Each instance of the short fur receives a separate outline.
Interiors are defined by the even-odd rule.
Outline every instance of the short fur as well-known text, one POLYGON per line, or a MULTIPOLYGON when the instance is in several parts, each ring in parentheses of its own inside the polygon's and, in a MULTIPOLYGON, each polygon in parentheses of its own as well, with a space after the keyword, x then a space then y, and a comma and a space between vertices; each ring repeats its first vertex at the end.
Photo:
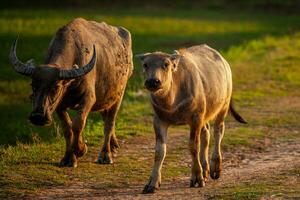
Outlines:
POLYGON ((115 121, 124 93, 127 82, 132 73, 133 69, 131 45, 131 35, 125 28, 112 26, 102 22, 88 21, 79 17, 58 30, 56 34, 51 41, 46 58, 45 64, 35 68, 35 72, 32 76, 33 100, 33 114, 38 113, 43 113, 50 122, 53 111, 56 111, 63 124, 66 143, 66 152, 60 163, 61 166, 77 166, 77 158, 83 156, 87 151, 87 146, 82 138, 82 134, 88 115, 90 111, 98 111, 103 115, 105 140, 98 159, 98 163, 112 163, 112 155, 119 146, 115 134, 115 121), (93 46, 95 45, 97 60, 94 68, 84 76, 69 80, 60 80, 58 77, 59 71, 77 68, 84 65, 91 59, 93 46), (72 120, 69 116, 67 109, 73 109, 78 112, 72 120))
POLYGON ((188 124, 190 127, 190 141, 189 146, 193 161, 190 187, 200 186, 204 186, 204 182, 208 177, 209 171, 212 178, 215 179, 219 178, 221 169, 221 154, 220 145, 224 132, 224 120, 230 107, 235 118, 241 122, 246 122, 242 118, 233 108, 231 103, 232 89, 232 79, 230 67, 224 58, 215 50, 206 45, 200 45, 177 51, 172 55, 160 52, 149 53, 136 56, 141 59, 144 67, 147 79, 157 79, 162 84, 155 90, 151 88, 151 102, 155 112, 154 121, 154 128, 156 135, 156 145, 155 162, 149 183, 145 187, 144 192, 148 193, 152 192, 159 187, 161 179, 161 174, 160 170, 166 153, 166 140, 167 130, 170 125, 188 124), (215 120, 214 130, 215 146, 211 160, 210 169, 208 159, 209 132, 209 120, 215 120), (200 149, 200 140, 201 142, 201 152, 200 149))

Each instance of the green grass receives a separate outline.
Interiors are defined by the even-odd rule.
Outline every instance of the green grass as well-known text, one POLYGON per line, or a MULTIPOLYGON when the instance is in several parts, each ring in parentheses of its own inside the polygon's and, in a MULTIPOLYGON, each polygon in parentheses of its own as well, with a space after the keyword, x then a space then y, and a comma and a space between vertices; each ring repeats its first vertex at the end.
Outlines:
MULTIPOLYGON (((12 195, 21 195, 25 193, 31 193, 47 186, 55 186, 68 183, 76 179, 100 181, 109 188, 109 181, 115 182, 119 177, 124 178, 124 184, 128 184, 132 181, 145 180, 148 173, 144 171, 150 163, 146 162, 139 162, 131 156, 120 158, 120 169, 94 165, 89 157, 76 170, 68 169, 61 169, 55 166, 64 153, 64 143, 58 122, 49 128, 38 128, 31 125, 26 121, 31 108, 28 98, 30 92, 29 79, 14 72, 8 63, 8 55, 11 43, 16 36, 20 35, 18 50, 18 57, 24 61, 32 58, 36 59, 36 63, 42 63, 50 40, 57 29, 75 17, 80 16, 98 21, 105 21, 110 24, 123 26, 131 31, 133 40, 133 49, 134 53, 159 50, 170 52, 174 49, 185 47, 195 44, 206 43, 220 51, 232 66, 234 85, 234 96, 237 108, 250 124, 239 128, 230 116, 227 121, 228 126, 224 140, 225 149, 241 146, 249 148, 256 148, 258 141, 263 141, 266 137, 274 141, 282 141, 291 140, 299 137, 296 131, 300 129, 298 121, 300 114, 299 104, 283 100, 288 100, 292 98, 300 98, 300 17, 296 15, 273 14, 219 10, 184 9, 142 9, 138 10, 128 9, 76 9, 54 10, 39 9, 35 10, 0 10, 0 41, 1 45, 0 56, 0 174, 0 192, 1 196, 12 195), (110 173, 121 176, 106 175, 110 173), (287 136, 288 131, 293 132, 287 136)), ((146 91, 142 90, 143 78, 139 61, 135 60, 135 68, 134 73, 129 82, 118 120, 117 125, 117 134, 120 139, 124 139, 139 135, 149 135, 153 133, 151 123, 153 114, 148 99, 146 91)), ((101 117, 96 113, 92 113, 89 117, 84 134, 90 148, 95 156, 103 137, 101 117)), ((188 168, 180 166, 175 166, 171 156, 166 177, 171 179, 181 173, 186 173, 188 168)), ((247 195, 259 196, 263 193, 255 193, 248 191, 247 195)))

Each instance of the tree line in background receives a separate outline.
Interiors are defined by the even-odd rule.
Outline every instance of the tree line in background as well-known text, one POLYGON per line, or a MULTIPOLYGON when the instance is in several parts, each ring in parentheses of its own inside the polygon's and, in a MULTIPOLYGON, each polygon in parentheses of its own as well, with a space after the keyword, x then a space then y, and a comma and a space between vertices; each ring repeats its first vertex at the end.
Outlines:
POLYGON ((131 8, 146 7, 168 7, 172 8, 181 7, 191 7, 218 8, 233 8, 256 9, 268 10, 285 11, 293 11, 298 12, 300 8, 300 0, 239 0, 197 0, 199 1, 191 0, 188 1, 184 0, 150 0, 152 1, 146 0, 52 0, 48 1, 34 0, 15 0, 13 1, 7 0, 0 2, 1 8, 24 8, 47 7, 93 7, 98 6, 103 8, 118 7, 127 7, 131 8))

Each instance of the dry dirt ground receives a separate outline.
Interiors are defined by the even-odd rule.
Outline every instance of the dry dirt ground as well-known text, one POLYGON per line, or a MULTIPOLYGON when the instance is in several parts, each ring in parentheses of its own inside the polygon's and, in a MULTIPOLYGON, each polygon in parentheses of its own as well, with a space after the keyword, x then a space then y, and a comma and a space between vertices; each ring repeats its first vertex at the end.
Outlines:
MULTIPOLYGON (((236 185, 242 182, 254 182, 260 178, 279 173, 287 169, 300 166, 300 141, 276 143, 271 145, 268 140, 263 148, 253 150, 248 148, 230 149, 224 152, 223 174, 220 179, 216 181, 209 179, 204 188, 189 188, 189 176, 185 174, 180 175, 172 180, 164 181, 164 171, 167 168, 163 166, 162 177, 163 175, 161 189, 154 194, 141 194, 144 184, 148 181, 139 182, 135 182, 124 187, 113 188, 103 187, 98 183, 92 182, 83 182, 77 181, 64 186, 54 187, 45 189, 39 192, 38 196, 34 196, 34 199, 209 199, 219 194, 219 188, 230 185, 236 185)), ((139 161, 143 162, 143 159, 152 159, 153 155, 154 137, 148 136, 139 136, 127 140, 122 146, 118 157, 130 155, 144 158, 139 161)), ((178 156, 184 159, 177 161, 184 164, 188 167, 191 160, 187 150, 187 141, 188 135, 184 131, 177 133, 169 133, 168 150, 167 154, 183 154, 178 156), (186 150, 177 152, 176 149, 186 147, 186 150)), ((274 194, 273 196, 263 197, 266 199, 285 199, 274 194)), ((295 176, 293 180, 289 180, 291 183, 300 181, 299 177, 295 176)), ((115 158, 115 164, 119 160, 115 158)), ((225 136, 230 138, 230 135, 225 136)))

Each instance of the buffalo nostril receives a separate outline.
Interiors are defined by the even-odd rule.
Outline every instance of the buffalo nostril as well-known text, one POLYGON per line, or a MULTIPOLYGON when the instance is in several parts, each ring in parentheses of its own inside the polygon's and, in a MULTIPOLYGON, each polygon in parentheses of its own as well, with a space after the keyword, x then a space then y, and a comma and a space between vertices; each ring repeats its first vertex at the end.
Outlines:
POLYGON ((161 83, 159 79, 154 78, 150 78, 146 80, 145 83, 145 87, 149 89, 158 89, 160 87, 161 83))
POLYGON ((35 125, 39 125, 41 126, 50 124, 52 120, 50 120, 52 119, 48 117, 42 113, 31 113, 29 117, 29 120, 35 125))
POLYGON ((159 84, 161 82, 157 79, 156 79, 153 81, 157 84, 159 84))

